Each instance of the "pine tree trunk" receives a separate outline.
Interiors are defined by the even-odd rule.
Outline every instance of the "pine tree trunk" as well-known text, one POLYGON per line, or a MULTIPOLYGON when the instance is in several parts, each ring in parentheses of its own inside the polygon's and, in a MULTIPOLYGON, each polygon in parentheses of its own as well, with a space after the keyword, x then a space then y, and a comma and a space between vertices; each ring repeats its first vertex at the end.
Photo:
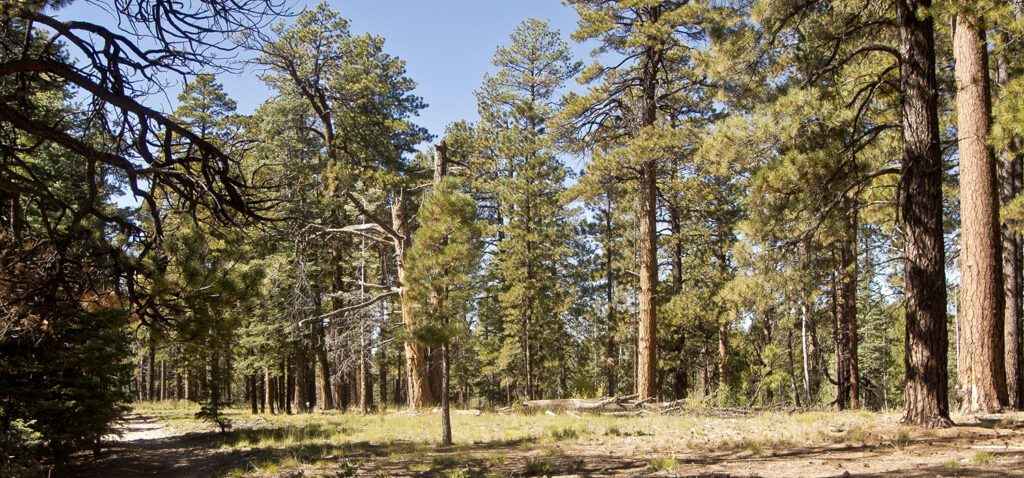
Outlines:
POLYGON ((728 356, 728 332, 727 323, 723 321, 719 326, 718 331, 718 391, 719 395, 726 393, 728 388, 727 362, 728 356))
POLYGON ((294 381, 293 408, 298 413, 306 413, 310 411, 309 385, 308 381, 309 377, 308 370, 309 366, 308 353, 304 345, 300 345, 293 355, 294 359, 294 381))
POLYGON ((155 345, 151 342, 149 346, 148 359, 148 387, 147 400, 152 401, 156 399, 156 364, 155 353, 156 355, 155 345))
MULTIPOLYGON (((1024 409, 1024 376, 1021 326, 1024 319, 1024 258, 1022 237, 1011 224, 1002 225, 1002 246, 1004 281, 1004 335, 1005 357, 1008 398, 1008 405, 1017 409, 1024 409)), ((999 158, 1000 194, 1001 207, 1005 208, 1024 188, 1024 157, 1020 138, 1011 138, 1008 150, 1002 152, 999 158)), ((1010 64, 1005 55, 996 56, 995 83, 998 89, 1011 80, 1010 64)), ((1004 32, 1004 43, 1009 43, 1010 39, 1004 32)))
POLYGON ((605 266, 606 320, 607 331, 605 360, 606 388, 608 396, 616 396, 618 388, 616 369, 618 358, 618 349, 615 338, 616 326, 614 295, 614 288, 612 242, 612 206, 609 192, 607 199, 607 206, 605 212, 605 242, 604 246, 605 266))
POLYGON ((524 364, 525 390, 525 395, 527 400, 531 400, 535 399, 533 381, 533 362, 532 345, 530 341, 530 313, 527 311, 523 319, 521 332, 523 339, 524 364))
POLYGON ((270 408, 270 414, 273 415, 273 393, 271 393, 273 386, 273 381, 270 377, 270 368, 265 366, 263 368, 263 388, 262 393, 263 397, 262 402, 265 402, 270 408))
POLYGON ((366 352, 367 347, 364 326, 361 325, 360 330, 358 381, 360 385, 359 403, 361 413, 368 414, 372 406, 372 379, 369 375, 368 364, 369 359, 366 352))
POLYGON ((223 386, 225 399, 226 403, 232 403, 233 366, 232 361, 233 353, 230 341, 226 345, 226 363, 223 386))
POLYGON ((805 402, 809 407, 811 404, 811 390, 809 360, 808 338, 808 318, 807 307, 805 303, 801 303, 801 350, 802 360, 803 386, 805 397, 805 402))
POLYGON ((248 391, 248 399, 251 413, 254 415, 260 413, 259 402, 259 386, 257 376, 253 374, 245 378, 248 391))
POLYGON ((378 375, 380 395, 380 404, 381 410, 387 410, 388 390, 388 366, 386 358, 386 349, 382 344, 378 348, 378 375))
MULTIPOLYGON (((639 229, 638 233, 639 259, 639 282, 636 378, 637 384, 636 391, 640 399, 656 397, 658 391, 657 376, 657 342, 656 297, 658 276, 657 245, 657 164, 655 160, 648 159, 640 165, 639 202, 639 229)), ((660 68, 663 60, 663 51, 657 47, 649 47, 644 55, 641 83, 642 99, 640 124, 644 128, 654 127, 657 117, 657 88, 660 68)))
POLYGON ((946 300, 945 261, 942 220, 942 190, 943 163, 940 156, 937 105, 938 88, 935 69, 934 23, 929 11, 931 0, 897 0, 897 25, 900 56, 900 81, 902 93, 903 155, 900 188, 902 224, 905 254, 906 378, 903 422, 928 427, 950 426, 947 385, 948 332, 946 322, 946 300))
POLYGON ((453 444, 452 435, 450 413, 449 393, 450 385, 450 369, 448 344, 446 340, 441 349, 442 359, 442 385, 441 396, 442 428, 442 446, 449 446, 453 444))
POLYGON ((796 381, 796 371, 793 350, 793 342, 792 338, 793 332, 793 328, 787 328, 787 343, 788 359, 790 382, 792 396, 796 407, 801 407, 801 400, 796 381))
POLYGON ((317 340, 315 351, 319 368, 319 385, 322 396, 322 410, 328 410, 335 409, 335 406, 330 386, 331 368, 329 362, 325 329, 322 324, 315 324, 314 327, 315 340, 317 340))
POLYGON ((167 389, 168 383, 166 369, 166 361, 162 360, 158 363, 160 363, 160 383, 159 398, 162 402, 167 399, 167 389))
POLYGON ((996 179, 996 162, 992 151, 987 143, 991 120, 991 112, 985 32, 982 20, 969 13, 957 14, 953 43, 955 63, 958 141, 960 156, 961 249, 960 262, 961 277, 960 294, 961 356, 959 361, 957 395, 961 411, 968 413, 986 413, 998 411, 1007 404, 1006 377, 1004 349, 1004 307, 1001 241, 999 222, 999 200, 996 179))
MULTIPOLYGON (((430 369, 426 346, 412 339, 407 339, 404 343, 404 348, 406 360, 407 396, 409 408, 415 410, 433 407, 436 403, 430 384, 430 369)), ((392 203, 393 229, 405 239, 395 241, 397 278, 400 291, 401 314, 403 323, 407 333, 411 334, 416 326, 411 300, 405 280, 405 256, 409 244, 410 231, 403 201, 399 196, 392 203)))
POLYGON ((639 284, 640 288, 638 305, 639 313, 637 335, 637 384, 636 391, 641 399, 655 397, 657 393, 656 307, 655 296, 657 285, 657 229, 656 212, 657 206, 656 165, 652 160, 641 165, 639 244, 640 277, 639 284))
POLYGON ((857 244, 858 212, 855 199, 847 198, 845 229, 841 252, 841 307, 840 312, 844 329, 842 334, 845 372, 843 376, 844 388, 844 402, 851 409, 859 408, 858 332, 857 317, 857 283, 858 279, 857 260, 858 253, 857 244))

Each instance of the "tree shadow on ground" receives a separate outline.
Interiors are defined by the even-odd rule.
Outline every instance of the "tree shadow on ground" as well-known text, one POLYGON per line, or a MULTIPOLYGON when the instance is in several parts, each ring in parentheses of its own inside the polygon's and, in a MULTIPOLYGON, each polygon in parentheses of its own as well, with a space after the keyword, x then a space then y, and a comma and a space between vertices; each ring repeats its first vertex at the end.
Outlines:
POLYGON ((159 477, 223 476, 228 474, 272 470, 294 470, 307 476, 459 476, 463 477, 576 475, 581 476, 674 476, 714 478, 773 476, 772 467, 789 467, 790 475, 811 463, 836 468, 836 476, 950 476, 979 477, 1014 476, 1003 470, 1024 469, 1024 454, 992 450, 1000 467, 962 464, 918 467, 912 461, 880 473, 859 469, 865 462, 892 458, 894 454, 906 453, 909 458, 915 450, 969 449, 972 436, 905 437, 856 444, 827 443, 811 446, 784 446, 760 454, 735 446, 712 450, 684 449, 673 452, 678 464, 675 470, 657 471, 649 468, 654 452, 614 450, 610 446, 591 448, 586 443, 545 441, 532 438, 492 441, 441 448, 425 442, 396 440, 379 443, 344 440, 355 431, 343 426, 312 424, 240 428, 223 433, 204 431, 119 443, 100 460, 85 460, 55 476, 116 478, 142 476, 159 477))

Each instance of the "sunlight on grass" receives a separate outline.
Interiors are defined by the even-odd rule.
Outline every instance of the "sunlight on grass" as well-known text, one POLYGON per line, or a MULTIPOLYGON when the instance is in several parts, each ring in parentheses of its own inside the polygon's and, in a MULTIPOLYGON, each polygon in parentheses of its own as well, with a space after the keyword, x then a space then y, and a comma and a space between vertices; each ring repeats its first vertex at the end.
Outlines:
POLYGON ((678 465, 677 461, 671 457, 662 457, 651 460, 647 468, 650 472, 656 472, 666 470, 674 470, 678 465))
POLYGON ((991 452, 981 451, 983 452, 978 452, 973 455, 972 460, 975 464, 980 465, 988 465, 992 463, 995 457, 991 452))
MULTIPOLYGON (((350 465, 341 459, 368 454, 398 465, 408 473, 425 473, 437 476, 487 476, 491 470, 516 468, 519 475, 538 476, 583 467, 583 460, 565 452, 567 446, 635 447, 640 442, 651 455, 689 449, 699 452, 748 453, 755 456, 793 447, 840 443, 861 444, 872 440, 902 449, 912 441, 908 431, 896 427, 897 416, 871 413, 814 411, 802 413, 760 412, 737 418, 708 415, 698 411, 681 415, 617 417, 598 415, 499 414, 455 415, 451 416, 457 453, 439 455, 439 414, 398 412, 364 415, 349 413, 327 412, 299 415, 253 415, 242 409, 226 410, 236 427, 223 435, 194 418, 195 405, 182 402, 145 403, 135 408, 135 413, 152 416, 179 430, 201 431, 217 438, 221 449, 238 449, 257 454, 246 469, 233 468, 223 476, 273 475, 284 472, 317 473, 350 465), (533 450, 534 456, 506 457, 501 450, 533 450), (473 468, 465 468, 465 463, 474 463, 473 468)), ((671 457, 650 457, 650 471, 674 470, 678 465, 671 457)))

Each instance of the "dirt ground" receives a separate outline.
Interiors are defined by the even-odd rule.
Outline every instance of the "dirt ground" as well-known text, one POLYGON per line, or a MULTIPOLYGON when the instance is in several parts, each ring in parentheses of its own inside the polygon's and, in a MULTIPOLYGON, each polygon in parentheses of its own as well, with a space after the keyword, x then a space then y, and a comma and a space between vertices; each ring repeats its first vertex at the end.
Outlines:
POLYGON ((353 437, 340 444, 328 434, 295 434, 294 417, 288 423, 258 418, 238 419, 228 436, 202 428, 202 424, 147 415, 131 415, 120 426, 122 434, 100 460, 86 459, 62 475, 100 478, 242 476, 283 477, 407 476, 478 477, 536 476, 781 477, 985 477, 1024 476, 1024 413, 979 418, 955 417, 956 427, 934 431, 898 425, 896 414, 835 415, 826 412, 739 416, 723 416, 712 410, 693 413, 688 417, 613 418, 522 416, 509 418, 487 414, 460 418, 463 429, 474 423, 493 431, 495 439, 476 439, 443 449, 431 443, 431 438, 417 438, 417 428, 435 417, 392 414, 359 422, 342 415, 305 416, 301 430, 327 430, 353 437), (502 427, 525 426, 533 421, 548 423, 546 432, 516 438, 502 427), (384 426, 387 438, 365 438, 354 430, 384 426))

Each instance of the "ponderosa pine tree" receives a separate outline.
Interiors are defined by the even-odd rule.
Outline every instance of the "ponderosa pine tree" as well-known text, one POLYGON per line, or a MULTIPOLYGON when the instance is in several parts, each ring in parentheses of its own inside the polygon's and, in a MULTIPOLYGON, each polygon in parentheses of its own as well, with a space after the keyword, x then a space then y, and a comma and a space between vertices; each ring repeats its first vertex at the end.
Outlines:
POLYGON ((478 160, 482 167, 501 172, 479 188, 494 197, 500 222, 494 229, 495 258, 491 263, 505 286, 498 294, 506 339, 504 355, 518 355, 522 359, 508 372, 521 377, 525 398, 532 399, 541 394, 543 379, 558 378, 558 370, 539 371, 544 363, 559 363, 557 351, 566 338, 563 324, 567 287, 562 284, 561 265, 568 253, 570 217, 563 199, 567 170, 551 150, 545 125, 560 109, 557 96, 564 83, 579 71, 579 63, 573 61, 568 45, 543 20, 530 19, 523 22, 512 32, 510 45, 497 48, 493 62, 499 69, 493 76, 487 75, 477 95, 481 120, 476 140, 487 144, 478 160))
MULTIPOLYGON (((275 26, 276 38, 260 45, 260 63, 270 67, 269 83, 281 93, 302 99, 316 123, 309 130, 320 143, 325 162, 320 199, 327 213, 318 226, 330 234, 350 234, 389 244, 395 249, 398 279, 396 290, 388 290, 360 304, 343 305, 335 299, 332 311, 321 315, 320 320, 327 321, 396 294, 405 300, 404 259, 412 235, 401 188, 415 186, 415 179, 404 159, 427 134, 407 119, 424 107, 422 100, 411 93, 416 84, 406 76, 404 62, 384 52, 382 38, 371 35, 351 35, 348 22, 322 2, 316 8, 300 13, 293 24, 275 26), (365 224, 349 225, 345 207, 355 209, 353 216, 364 219, 365 224), (390 196, 390 216, 383 206, 380 191, 390 196), (377 203, 368 202, 368 197, 376 197, 377 203)), ((427 351, 421 344, 406 342, 410 407, 420 408, 434 405, 427 351)), ((401 306, 406 327, 413 328, 415 320, 410 307, 401 306)), ((337 294, 344 289, 343 276, 335 269, 332 287, 337 294)), ((322 377, 329 375, 322 354, 318 354, 322 377)), ((333 257, 341 258, 339 251, 333 251, 333 257)))
POLYGON ((442 355, 442 383, 440 401, 442 413, 442 445, 448 446, 452 444, 450 412, 450 348, 454 339, 467 330, 465 319, 472 307, 474 292, 474 278, 479 268, 481 252, 481 229, 477 219, 476 205, 472 197, 460 190, 458 178, 439 176, 439 180, 425 196, 418 215, 421 225, 414 234, 413 245, 409 253, 409 268, 407 277, 412 305, 425 320, 418 322, 412 332, 419 342, 440 348, 442 355))
POLYGON ((582 72, 579 81, 591 85, 587 94, 571 96, 555 125, 563 137, 576 139, 568 142, 570 150, 605 151, 595 156, 587 174, 603 177, 595 180, 635 180, 638 217, 638 249, 639 271, 636 384, 636 391, 643 399, 658 395, 657 312, 658 256, 657 233, 658 194, 657 185, 660 165, 677 145, 672 137, 675 131, 659 112, 669 97, 680 92, 686 84, 685 80, 673 82, 677 75, 668 75, 671 64, 688 64, 692 45, 705 39, 705 31, 699 24, 705 7, 702 2, 666 1, 643 1, 621 4, 613 0, 572 0, 565 2, 575 8, 580 17, 579 27, 572 37, 578 41, 596 40, 600 43, 594 53, 612 53, 617 56, 607 65, 596 62, 582 72))
POLYGON ((903 422, 929 427, 941 427, 950 425, 947 379, 948 336, 946 310, 945 252, 943 230, 942 179, 944 169, 940 149, 934 19, 929 12, 931 0, 897 0, 897 30, 902 107, 903 153, 900 187, 900 214, 905 253, 906 377, 903 422))
POLYGON ((987 12, 997 33, 990 38, 993 45, 993 101, 994 119, 992 139, 998 155, 1000 188, 1005 308, 1004 318, 1005 328, 1005 362, 1009 405, 1018 409, 1024 408, 1024 336, 1024 256, 1020 228, 1019 197, 1024 188, 1024 144, 1018 106, 1022 78, 1019 65, 1022 52, 1018 42, 1013 41, 1024 29, 1021 11, 1010 3, 994 7, 987 12))
POLYGON ((955 60, 957 126, 960 163, 961 246, 960 267, 961 278, 959 308, 960 340, 957 381, 957 397, 962 411, 970 413, 989 413, 1008 405, 1004 359, 1004 300, 1001 240, 999 221, 999 195, 996 178, 996 161, 988 140, 991 127, 991 94, 985 20, 970 2, 959 2, 954 26, 953 49, 955 60))

